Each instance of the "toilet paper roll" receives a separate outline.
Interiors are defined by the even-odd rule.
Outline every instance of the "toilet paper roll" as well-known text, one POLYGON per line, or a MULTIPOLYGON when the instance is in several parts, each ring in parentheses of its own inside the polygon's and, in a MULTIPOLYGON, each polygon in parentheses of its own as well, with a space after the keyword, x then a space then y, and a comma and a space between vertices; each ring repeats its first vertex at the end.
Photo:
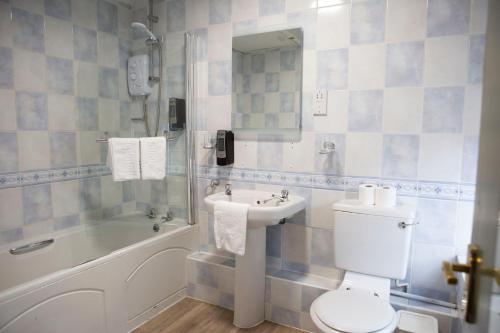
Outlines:
POLYGON ((394 187, 390 186, 382 186, 375 189, 375 205, 381 207, 392 207, 396 206, 396 190, 394 187))
POLYGON ((363 185, 359 185, 359 189, 358 198, 361 203, 365 205, 374 205, 375 201, 375 190, 378 186, 374 184, 361 184, 363 185))

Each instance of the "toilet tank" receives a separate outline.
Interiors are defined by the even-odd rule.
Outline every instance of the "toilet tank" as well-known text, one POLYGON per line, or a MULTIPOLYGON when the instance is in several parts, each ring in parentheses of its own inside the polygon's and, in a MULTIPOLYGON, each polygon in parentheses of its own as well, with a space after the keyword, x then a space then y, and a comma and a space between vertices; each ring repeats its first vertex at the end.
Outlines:
POLYGON ((397 279, 404 279, 408 263, 411 241, 411 237, 415 220, 415 210, 412 206, 403 205, 387 208, 363 205, 357 200, 343 200, 333 204, 334 214, 334 261, 336 267, 346 270, 381 277, 397 279))

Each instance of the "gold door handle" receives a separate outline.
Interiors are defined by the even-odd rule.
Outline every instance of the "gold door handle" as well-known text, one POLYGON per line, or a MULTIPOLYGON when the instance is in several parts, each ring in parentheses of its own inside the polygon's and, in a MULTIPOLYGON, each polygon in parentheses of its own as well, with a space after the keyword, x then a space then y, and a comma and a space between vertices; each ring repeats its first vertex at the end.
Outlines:
POLYGON ((467 304, 465 310, 465 321, 469 323, 475 323, 476 319, 479 290, 479 274, 487 276, 493 277, 498 285, 500 285, 500 269, 482 268, 483 261, 481 255, 481 251, 477 245, 471 244, 469 247, 469 255, 467 264, 462 264, 452 263, 445 261, 442 266, 443 271, 446 282, 451 285, 455 285, 459 282, 454 272, 459 272, 468 274, 467 283, 467 289, 466 293, 467 297, 467 304))

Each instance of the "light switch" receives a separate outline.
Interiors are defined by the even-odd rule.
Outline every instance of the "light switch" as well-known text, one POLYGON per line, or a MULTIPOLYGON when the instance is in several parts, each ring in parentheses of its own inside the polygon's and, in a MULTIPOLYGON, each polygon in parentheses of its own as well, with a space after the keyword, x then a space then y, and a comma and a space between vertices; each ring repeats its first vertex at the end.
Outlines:
POLYGON ((314 95, 314 103, 313 101, 314 108, 313 115, 316 116, 326 116, 327 114, 327 106, 328 94, 327 90, 318 89, 314 95))

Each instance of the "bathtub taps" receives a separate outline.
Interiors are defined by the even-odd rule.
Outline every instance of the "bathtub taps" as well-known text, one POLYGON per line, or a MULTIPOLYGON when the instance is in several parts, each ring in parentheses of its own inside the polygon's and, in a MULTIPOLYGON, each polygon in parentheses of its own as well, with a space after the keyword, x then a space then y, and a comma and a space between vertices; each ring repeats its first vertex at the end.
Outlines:
POLYGON ((231 184, 226 184, 225 187, 225 194, 229 196, 232 195, 232 191, 231 187, 232 188, 231 184))
POLYGON ((160 221, 161 219, 161 223, 165 223, 170 221, 173 220, 173 214, 171 210, 170 209, 166 211, 166 215, 161 216, 160 221))
POLYGON ((157 217, 157 212, 155 208, 151 208, 148 213, 147 216, 149 219, 153 219, 157 217))

